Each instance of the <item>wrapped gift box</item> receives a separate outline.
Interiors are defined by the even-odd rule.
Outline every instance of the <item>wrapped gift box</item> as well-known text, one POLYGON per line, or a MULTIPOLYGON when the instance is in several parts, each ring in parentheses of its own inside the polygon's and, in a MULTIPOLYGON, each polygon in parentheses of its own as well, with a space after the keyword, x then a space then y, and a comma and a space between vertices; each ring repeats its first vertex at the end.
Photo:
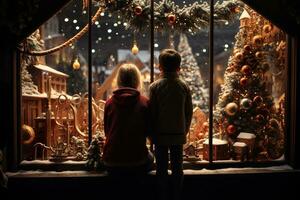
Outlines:
POLYGON ((234 154, 233 158, 236 160, 246 161, 245 160, 247 159, 248 155, 248 147, 246 143, 242 142, 235 142, 233 145, 233 150, 234 154))
POLYGON ((246 144, 247 144, 248 148, 248 153, 251 158, 253 156, 253 152, 255 145, 255 140, 256 138, 255 134, 252 133, 242 132, 237 136, 237 142, 242 142, 246 144))
MULTIPOLYGON (((214 138, 213 139, 212 145, 213 147, 213 153, 212 151, 213 156, 213 160, 225 160, 229 159, 229 145, 227 141, 214 138)), ((205 160, 209 160, 209 141, 208 139, 204 141, 203 146, 203 159, 205 160)))

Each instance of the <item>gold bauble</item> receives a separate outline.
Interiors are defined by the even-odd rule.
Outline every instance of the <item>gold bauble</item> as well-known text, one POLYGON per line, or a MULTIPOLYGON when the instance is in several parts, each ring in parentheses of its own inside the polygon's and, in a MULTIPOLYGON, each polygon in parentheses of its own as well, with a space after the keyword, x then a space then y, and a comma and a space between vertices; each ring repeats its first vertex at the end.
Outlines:
POLYGON ((270 33, 272 30, 273 29, 271 25, 269 24, 265 25, 263 27, 263 32, 266 34, 270 33))
POLYGON ((72 65, 74 70, 78 70, 80 68, 80 64, 77 58, 76 58, 73 63, 73 65, 72 65))
POLYGON ((252 40, 253 44, 257 45, 258 46, 262 45, 263 43, 263 37, 261 35, 258 35, 254 36, 252 40))
POLYGON ((260 51, 259 51, 255 53, 255 55, 257 59, 261 59, 263 57, 263 53, 260 51))
POLYGON ((224 111, 225 111, 227 115, 232 116, 236 114, 238 110, 238 105, 236 103, 232 102, 230 103, 228 103, 225 107, 224 111))
POLYGON ((244 57, 244 56, 241 52, 237 52, 235 55, 235 59, 238 61, 241 61, 244 57))
POLYGON ((138 46, 135 44, 134 44, 131 50, 132 54, 134 55, 138 54, 139 50, 138 46))

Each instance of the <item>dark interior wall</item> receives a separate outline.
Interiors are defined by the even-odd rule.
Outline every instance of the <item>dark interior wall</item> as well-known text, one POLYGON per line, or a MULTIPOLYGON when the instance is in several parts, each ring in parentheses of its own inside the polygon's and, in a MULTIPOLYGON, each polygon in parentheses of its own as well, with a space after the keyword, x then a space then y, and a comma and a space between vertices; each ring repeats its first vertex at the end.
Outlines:
MULTIPOLYGON (((13 196, 22 194, 22 198, 37 199, 71 199, 81 197, 84 199, 88 198, 101 199, 125 199, 152 200, 156 199, 156 177, 153 175, 148 175, 144 181, 133 181, 132 177, 125 177, 116 179, 112 179, 106 176, 78 177, 54 177, 44 178, 30 177, 25 179, 21 177, 17 178, 13 177, 9 179, 7 195, 13 199, 13 196)), ((257 173, 239 174, 241 173, 187 175, 184 180, 183 197, 184 200, 213 199, 227 199, 234 200, 249 199, 253 200, 270 199, 287 199, 292 196, 295 199, 298 194, 298 188, 300 173, 296 172, 288 173, 282 172, 280 173, 257 173)))
POLYGON ((26 37, 38 28, 42 24, 57 12, 71 0, 68 0, 15 0, 4 0, 0 2, 0 29, 1 31, 0 44, 4 46, 10 46, 14 47, 26 37))
POLYGON ((260 14, 268 19, 274 24, 289 34, 295 37, 299 36, 300 34, 300 1, 298 0, 245 0, 241 0, 245 3, 251 7, 255 10, 260 14))

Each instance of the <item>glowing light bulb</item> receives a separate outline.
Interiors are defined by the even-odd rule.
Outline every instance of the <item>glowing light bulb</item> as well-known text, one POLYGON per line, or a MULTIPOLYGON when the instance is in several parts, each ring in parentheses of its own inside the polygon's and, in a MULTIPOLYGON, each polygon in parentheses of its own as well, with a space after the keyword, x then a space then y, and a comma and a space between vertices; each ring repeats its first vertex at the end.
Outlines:
POLYGON ((78 70, 80 68, 80 64, 78 60, 78 58, 76 58, 73 63, 73 68, 74 70, 78 70))
POLYGON ((138 54, 139 50, 138 46, 135 44, 134 44, 131 50, 132 54, 134 55, 138 54))

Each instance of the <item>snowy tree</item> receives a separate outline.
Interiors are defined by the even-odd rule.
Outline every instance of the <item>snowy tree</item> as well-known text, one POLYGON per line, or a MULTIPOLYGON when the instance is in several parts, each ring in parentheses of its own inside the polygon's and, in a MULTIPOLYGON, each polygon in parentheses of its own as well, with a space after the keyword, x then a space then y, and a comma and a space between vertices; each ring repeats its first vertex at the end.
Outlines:
POLYGON ((185 34, 181 34, 180 37, 180 41, 178 47, 178 51, 180 54, 182 58, 181 64, 180 77, 189 85, 192 95, 192 99, 194 107, 198 106, 203 112, 208 113, 208 100, 209 96, 208 89, 203 80, 201 74, 200 69, 194 56, 191 48, 189 44, 187 36, 185 34))

